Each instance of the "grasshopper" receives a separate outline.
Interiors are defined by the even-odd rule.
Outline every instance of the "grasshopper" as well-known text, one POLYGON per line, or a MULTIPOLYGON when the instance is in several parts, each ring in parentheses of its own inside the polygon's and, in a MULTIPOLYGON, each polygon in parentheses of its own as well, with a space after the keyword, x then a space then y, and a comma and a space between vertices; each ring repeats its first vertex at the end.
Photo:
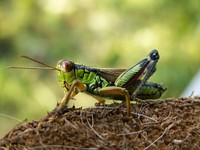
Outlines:
POLYGON ((66 107, 70 99, 80 92, 85 92, 91 95, 97 99, 100 103, 104 103, 106 98, 114 99, 119 100, 126 101, 127 109, 127 115, 130 116, 131 110, 131 106, 130 101, 137 99, 159 99, 166 90, 162 85, 157 83, 151 82, 146 82, 152 75, 156 70, 156 65, 159 59, 159 54, 156 49, 151 51, 147 57, 139 62, 135 65, 128 69, 118 69, 108 68, 102 69, 89 67, 84 65, 78 64, 68 60, 63 59, 58 62, 56 67, 47 64, 27 56, 21 56, 24 58, 31 60, 40 64, 45 67, 10 67, 8 68, 23 69, 34 69, 51 70, 55 70, 57 75, 58 81, 65 90, 66 91, 64 97, 58 105, 58 111, 66 107))

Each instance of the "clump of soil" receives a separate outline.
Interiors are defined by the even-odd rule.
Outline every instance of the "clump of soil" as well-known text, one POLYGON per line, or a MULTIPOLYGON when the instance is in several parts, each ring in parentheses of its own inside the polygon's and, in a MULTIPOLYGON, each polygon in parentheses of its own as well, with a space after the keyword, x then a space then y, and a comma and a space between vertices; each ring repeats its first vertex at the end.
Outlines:
POLYGON ((200 149, 200 97, 196 97, 192 98, 164 99, 166 100, 142 102, 132 105, 132 112, 130 117, 127 116, 125 104, 113 104, 102 107, 90 108, 87 109, 75 108, 66 109, 62 114, 56 114, 55 111, 48 113, 46 117, 38 121, 34 121, 22 123, 11 130, 4 138, 0 140, 0 148, 5 149, 21 149, 25 148, 30 149, 77 149, 81 148, 108 149, 191 149, 195 150, 200 149))

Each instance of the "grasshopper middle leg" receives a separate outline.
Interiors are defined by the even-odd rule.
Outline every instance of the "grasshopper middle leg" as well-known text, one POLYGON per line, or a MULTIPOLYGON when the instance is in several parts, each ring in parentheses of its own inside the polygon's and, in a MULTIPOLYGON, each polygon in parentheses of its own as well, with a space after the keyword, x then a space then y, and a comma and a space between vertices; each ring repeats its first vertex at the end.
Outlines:
POLYGON ((98 95, 105 97, 120 96, 124 96, 126 101, 127 109, 127 115, 130 116, 131 110, 130 97, 129 93, 125 88, 113 86, 109 86, 107 87, 101 88, 94 90, 94 94, 95 93, 98 95))

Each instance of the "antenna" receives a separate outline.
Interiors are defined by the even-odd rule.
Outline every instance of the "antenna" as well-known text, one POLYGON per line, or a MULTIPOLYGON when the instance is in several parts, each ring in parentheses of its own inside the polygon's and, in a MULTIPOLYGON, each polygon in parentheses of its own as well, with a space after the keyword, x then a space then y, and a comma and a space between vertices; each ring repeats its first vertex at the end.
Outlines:
MULTIPOLYGON (((32 70, 30 69, 35 70, 55 70, 54 68, 40 67, 32 67, 18 66, 9 66, 11 67, 7 67, 7 69, 29 69, 32 70)), ((57 70, 59 70, 59 69, 55 69, 57 70)))
POLYGON ((21 55, 22 58, 25 58, 35 62, 44 66, 47 66, 45 67, 28 67, 20 66, 16 66, 6 67, 9 69, 27 69, 42 70, 56 70, 61 71, 59 69, 55 67, 40 61, 24 55, 21 55))

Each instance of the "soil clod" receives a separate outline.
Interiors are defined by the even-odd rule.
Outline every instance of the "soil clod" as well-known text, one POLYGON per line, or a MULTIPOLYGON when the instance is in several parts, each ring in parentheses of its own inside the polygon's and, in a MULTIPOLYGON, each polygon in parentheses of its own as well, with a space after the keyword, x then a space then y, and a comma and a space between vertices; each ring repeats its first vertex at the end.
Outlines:
POLYGON ((146 101, 136 105, 132 104, 132 110, 131 117, 127 116, 125 104, 116 104, 116 103, 103 107, 89 108, 85 109, 79 108, 74 108, 63 110, 61 114, 57 114, 53 111, 48 113, 47 116, 37 121, 24 122, 14 128, 0 140, 0 149, 77 149, 83 148, 106 149, 184 149, 191 149, 195 150, 200 149, 200 97, 196 97, 192 98, 182 98, 176 99, 174 98, 156 101, 146 101))

